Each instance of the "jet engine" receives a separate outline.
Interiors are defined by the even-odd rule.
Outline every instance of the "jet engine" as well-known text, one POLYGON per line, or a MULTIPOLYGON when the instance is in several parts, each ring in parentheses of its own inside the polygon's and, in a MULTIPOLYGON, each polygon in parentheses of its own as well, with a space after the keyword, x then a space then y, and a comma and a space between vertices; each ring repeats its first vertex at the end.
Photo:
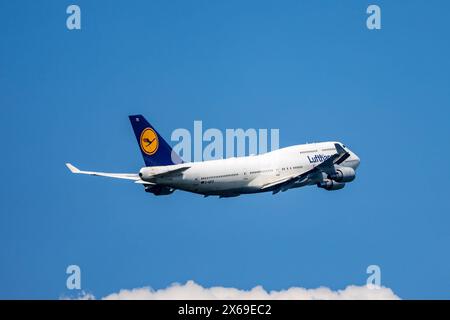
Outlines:
POLYGON ((329 175, 328 178, 337 182, 341 182, 345 183, 346 182, 350 182, 354 180, 356 175, 354 169, 350 167, 346 167, 340 166, 335 169, 335 172, 329 175))
POLYGON ((327 179, 317 184, 318 187, 330 191, 337 190, 341 189, 345 187, 345 183, 335 182, 337 181, 327 179))
POLYGON ((176 189, 164 186, 160 186, 156 185, 158 186, 146 186, 145 189, 146 192, 152 193, 157 196, 164 195, 168 195, 174 192, 175 190, 176 189))

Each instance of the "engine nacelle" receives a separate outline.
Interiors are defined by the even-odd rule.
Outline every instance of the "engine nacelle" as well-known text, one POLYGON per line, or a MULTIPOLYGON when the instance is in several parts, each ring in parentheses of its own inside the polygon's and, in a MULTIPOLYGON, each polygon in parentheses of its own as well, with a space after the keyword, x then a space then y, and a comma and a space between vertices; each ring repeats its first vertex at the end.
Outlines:
POLYGON ((335 173, 329 175, 329 179, 333 180, 337 182, 350 182, 354 180, 356 175, 354 169, 350 167, 340 167, 342 166, 335 168, 335 173))
POLYGON ((152 193, 157 196, 164 195, 168 195, 174 192, 175 190, 175 189, 168 187, 164 186, 160 186, 156 185, 158 186, 146 186, 145 189, 146 192, 152 193))
POLYGON ((336 181, 327 179, 317 184, 318 187, 330 191, 337 190, 341 189, 345 187, 345 183, 336 182, 336 181))

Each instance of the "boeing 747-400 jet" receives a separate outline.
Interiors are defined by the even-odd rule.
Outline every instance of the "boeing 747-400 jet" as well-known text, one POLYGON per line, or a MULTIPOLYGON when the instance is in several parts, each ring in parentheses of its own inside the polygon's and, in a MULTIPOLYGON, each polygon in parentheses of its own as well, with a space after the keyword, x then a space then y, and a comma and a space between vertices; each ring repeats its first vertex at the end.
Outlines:
POLYGON ((297 145, 284 148, 258 155, 188 163, 182 161, 169 145, 147 121, 142 115, 133 115, 129 117, 141 152, 146 166, 137 173, 110 173, 86 171, 80 170, 69 163, 66 164, 72 173, 83 174, 130 180, 143 186, 145 191, 157 195, 167 195, 172 193, 176 190, 181 190, 207 196, 232 197, 250 193, 270 192, 274 194, 292 189, 309 185, 315 185, 326 190, 339 190, 355 179, 355 171, 361 162, 358 156, 340 142, 327 142, 297 145))

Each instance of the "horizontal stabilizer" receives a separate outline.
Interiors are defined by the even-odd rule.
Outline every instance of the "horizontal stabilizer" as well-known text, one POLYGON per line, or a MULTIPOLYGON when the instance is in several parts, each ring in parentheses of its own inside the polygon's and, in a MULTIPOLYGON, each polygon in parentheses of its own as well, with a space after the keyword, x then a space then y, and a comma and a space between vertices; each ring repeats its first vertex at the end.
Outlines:
POLYGON ((70 163, 66 163, 66 165, 71 172, 75 174, 84 174, 88 175, 97 176, 107 177, 121 179, 132 180, 136 181, 140 180, 140 178, 138 174, 123 173, 108 173, 102 172, 84 171, 80 170, 71 164, 70 163))
POLYGON ((150 177, 154 178, 161 178, 175 174, 183 172, 190 168, 190 166, 185 166, 187 167, 183 167, 172 170, 166 171, 161 173, 155 174, 150 177))
POLYGON ((142 180, 138 180, 133 183, 140 184, 141 184, 145 186, 153 186, 158 184, 155 183, 142 180))

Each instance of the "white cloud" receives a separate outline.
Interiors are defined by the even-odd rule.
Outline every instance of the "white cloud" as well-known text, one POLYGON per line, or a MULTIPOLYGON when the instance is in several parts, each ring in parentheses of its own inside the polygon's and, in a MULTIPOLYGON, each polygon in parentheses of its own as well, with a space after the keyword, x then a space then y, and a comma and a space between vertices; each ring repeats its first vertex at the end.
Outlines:
MULTIPOLYGON (((292 287, 286 290, 274 291, 267 291, 261 286, 257 286, 250 290, 243 290, 234 288, 218 287, 205 288, 191 280, 183 284, 175 283, 164 289, 154 290, 148 287, 127 290, 123 289, 116 293, 110 294, 102 299, 115 300, 117 299, 122 300, 132 299, 141 300, 182 300, 186 299, 199 300, 231 299, 240 300, 244 299, 253 300, 259 300, 263 299, 272 300, 325 300, 329 299, 333 300, 364 299, 374 300, 381 299, 400 299, 391 289, 385 287, 371 288, 364 286, 359 286, 351 285, 342 290, 338 290, 334 291, 325 287, 321 287, 314 289, 309 289, 298 287, 292 287)), ((92 294, 89 298, 93 298, 92 294)))

